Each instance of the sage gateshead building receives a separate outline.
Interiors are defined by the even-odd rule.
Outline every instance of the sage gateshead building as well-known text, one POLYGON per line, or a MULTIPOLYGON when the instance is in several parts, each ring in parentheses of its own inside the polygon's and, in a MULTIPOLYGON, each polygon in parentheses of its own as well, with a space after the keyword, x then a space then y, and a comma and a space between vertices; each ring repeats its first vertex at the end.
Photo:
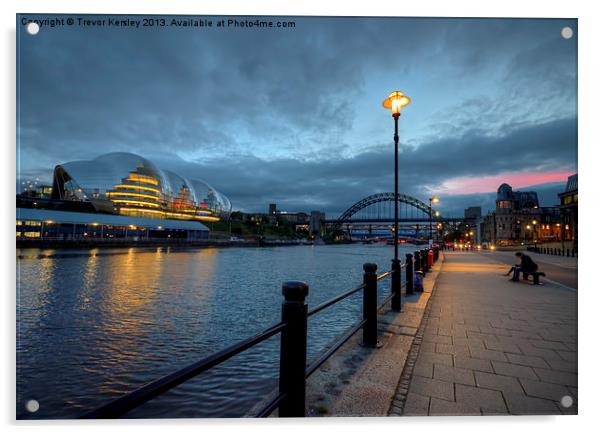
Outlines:
POLYGON ((51 188, 45 186, 37 191, 23 191, 17 197, 17 237, 67 239, 96 238, 108 239, 113 238, 181 238, 192 239, 207 238, 209 230, 206 224, 229 218, 232 206, 229 199, 204 181, 185 178, 171 171, 158 168, 154 163, 138 155, 120 152, 102 155, 92 160, 69 162, 55 166, 51 188))

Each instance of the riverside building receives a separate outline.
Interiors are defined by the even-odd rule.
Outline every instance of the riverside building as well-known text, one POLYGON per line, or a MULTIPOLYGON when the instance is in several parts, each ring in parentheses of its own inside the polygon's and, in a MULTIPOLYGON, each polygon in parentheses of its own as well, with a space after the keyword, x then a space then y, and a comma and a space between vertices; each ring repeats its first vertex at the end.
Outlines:
POLYGON ((510 185, 504 183, 497 189, 496 209, 483 218, 480 229, 483 241, 487 241, 502 246, 539 243, 556 241, 560 241, 560 215, 558 207, 540 207, 537 193, 533 191, 514 191, 510 185))
POLYGON ((203 181, 196 179, 188 179, 170 171, 161 169, 149 160, 131 153, 109 153, 87 161, 74 161, 58 165, 54 168, 52 187, 42 195, 34 191, 25 191, 17 196, 17 239, 32 239, 49 238, 57 240, 90 239, 106 240, 123 238, 138 240, 157 238, 167 238, 191 240, 207 238, 209 230, 206 224, 229 218, 232 206, 228 198, 203 181))

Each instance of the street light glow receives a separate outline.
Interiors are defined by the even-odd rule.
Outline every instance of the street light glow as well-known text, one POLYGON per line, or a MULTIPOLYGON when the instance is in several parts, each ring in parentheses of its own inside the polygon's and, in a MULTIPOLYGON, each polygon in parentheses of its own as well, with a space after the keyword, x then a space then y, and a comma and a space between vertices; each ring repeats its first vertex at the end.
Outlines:
POLYGON ((400 114, 402 108, 406 106, 410 103, 410 99, 406 96, 400 91, 395 91, 390 93, 389 97, 383 101, 383 107, 387 109, 391 109, 393 116, 400 114))

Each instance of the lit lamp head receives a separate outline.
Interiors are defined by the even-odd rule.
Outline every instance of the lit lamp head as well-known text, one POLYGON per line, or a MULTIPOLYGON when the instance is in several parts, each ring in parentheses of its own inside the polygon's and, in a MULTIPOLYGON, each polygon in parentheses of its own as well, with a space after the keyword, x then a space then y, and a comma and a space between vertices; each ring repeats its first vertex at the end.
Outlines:
POLYGON ((440 201, 439 198, 435 197, 431 197, 430 199, 429 197, 429 201, 432 203, 438 203, 440 201))
POLYGON ((410 103, 410 99, 406 96, 400 91, 395 91, 390 93, 389 97, 383 101, 383 107, 392 111, 393 117, 399 117, 402 108, 406 106, 410 103))

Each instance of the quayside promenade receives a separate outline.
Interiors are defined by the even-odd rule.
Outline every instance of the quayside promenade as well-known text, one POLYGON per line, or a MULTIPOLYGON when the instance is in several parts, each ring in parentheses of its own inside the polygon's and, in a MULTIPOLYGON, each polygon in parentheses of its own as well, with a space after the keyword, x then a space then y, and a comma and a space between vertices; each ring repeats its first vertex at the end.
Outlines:
MULTIPOLYGON (((445 252, 443 261, 439 261, 425 279, 425 292, 405 297, 401 313, 382 312, 379 318, 379 340, 382 345, 377 349, 362 348, 360 338, 353 339, 308 382, 308 414, 314 416, 416 416, 533 414, 577 414, 577 292, 564 285, 542 278, 542 285, 535 286, 528 282, 511 283, 504 274, 508 269, 506 254, 470 251, 445 252)), ((571 264, 557 263, 540 263, 540 269, 553 274, 560 265, 565 270, 571 264)))
MULTIPOLYGON (((411 374, 408 392, 403 398, 402 405, 391 413, 407 416, 444 415, 515 414, 575 414, 577 410, 577 292, 566 287, 543 279, 543 285, 535 286, 523 282, 513 283, 503 276, 509 266, 498 261, 497 255, 468 252, 448 252, 418 333, 421 343, 411 374)), ((541 263, 540 267, 544 272, 553 265, 541 263)))

